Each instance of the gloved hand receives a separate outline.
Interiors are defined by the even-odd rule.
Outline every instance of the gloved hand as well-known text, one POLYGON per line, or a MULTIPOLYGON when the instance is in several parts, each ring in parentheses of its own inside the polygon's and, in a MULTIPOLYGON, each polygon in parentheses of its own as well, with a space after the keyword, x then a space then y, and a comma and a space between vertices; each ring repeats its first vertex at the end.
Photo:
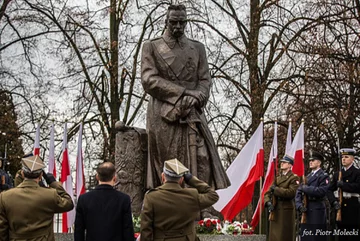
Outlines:
POLYGON ((266 207, 267 207, 269 212, 273 211, 274 209, 274 208, 273 204, 269 201, 266 203, 266 207))
POLYGON ((308 187, 308 185, 304 184, 302 185, 300 185, 298 189, 299 191, 304 192, 308 187))
POLYGON ((270 192, 272 192, 273 193, 276 187, 276 185, 272 185, 270 188, 270 192))
POLYGON ((187 185, 192 178, 194 176, 189 172, 185 174, 184 175, 184 180, 187 185))
POLYGON ((306 212, 307 210, 307 208, 303 206, 299 206, 298 210, 302 213, 306 212))
POLYGON ((338 188, 342 188, 344 184, 343 181, 342 182, 341 180, 337 182, 337 186, 338 188))
POLYGON ((339 210, 341 207, 341 206, 338 201, 334 201, 333 204, 333 206, 335 210, 339 210))
POLYGON ((53 175, 54 174, 49 173, 45 174, 45 172, 43 172, 43 176, 48 185, 49 185, 57 180, 55 178, 53 175))

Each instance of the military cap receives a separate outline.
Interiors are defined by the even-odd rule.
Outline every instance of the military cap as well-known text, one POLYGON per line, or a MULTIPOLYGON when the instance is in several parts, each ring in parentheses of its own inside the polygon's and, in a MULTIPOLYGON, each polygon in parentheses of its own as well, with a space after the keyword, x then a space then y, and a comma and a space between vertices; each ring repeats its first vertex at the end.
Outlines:
POLYGON ((350 155, 354 156, 356 153, 355 149, 351 148, 344 148, 340 149, 341 156, 342 155, 350 155))
POLYGON ((310 154, 309 161, 316 160, 318 160, 322 162, 324 161, 324 159, 323 155, 318 152, 314 151, 310 154))
POLYGON ((287 155, 286 155, 279 161, 282 162, 287 162, 291 164, 292 166, 294 164, 294 160, 291 156, 287 155))
POLYGON ((190 170, 189 169, 185 167, 182 163, 175 158, 175 159, 168 160, 164 162, 163 172, 167 175, 173 177, 181 177, 186 173, 190 170))
POLYGON ((25 172, 30 173, 38 173, 42 172, 42 171, 45 166, 41 158, 37 155, 33 156, 31 156, 23 158, 22 159, 22 168, 25 172))

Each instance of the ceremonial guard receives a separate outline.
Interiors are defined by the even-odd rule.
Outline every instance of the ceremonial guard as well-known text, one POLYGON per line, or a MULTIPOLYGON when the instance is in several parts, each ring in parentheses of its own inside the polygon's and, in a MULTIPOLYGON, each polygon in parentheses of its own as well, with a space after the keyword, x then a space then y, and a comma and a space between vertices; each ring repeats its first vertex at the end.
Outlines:
POLYGON ((352 148, 345 148, 340 150, 342 167, 340 172, 335 172, 330 185, 328 193, 328 197, 329 201, 338 213, 337 222, 337 229, 334 231, 333 235, 339 236, 339 240, 344 241, 358 241, 360 234, 360 174, 360 170, 354 166, 354 156, 357 152, 352 148))
POLYGON ((326 226, 326 195, 328 190, 329 184, 329 177, 320 167, 324 160, 324 156, 317 152, 312 152, 312 153, 309 159, 309 167, 311 171, 306 178, 306 184, 302 184, 298 189, 296 195, 296 208, 302 215, 306 215, 306 219, 305 223, 299 224, 301 229, 299 235, 301 241, 327 241, 326 226))
POLYGON ((297 188, 299 187, 299 177, 292 172, 292 167, 294 163, 294 159, 286 154, 280 161, 280 168, 281 172, 279 176, 277 176, 275 182, 270 188, 270 190, 266 193, 264 198, 264 202, 269 211, 273 212, 274 218, 270 222, 269 237, 269 241, 291 241, 295 239, 295 205, 294 200, 297 188), (273 202, 276 203, 274 206, 273 202))
POLYGON ((195 220, 202 209, 209 207, 215 203, 219 198, 217 192, 206 183, 200 180, 188 172, 189 171, 181 162, 176 159, 165 161, 162 176, 163 185, 149 191, 145 194, 141 216, 141 230, 140 241, 166 240, 187 241, 196 241, 195 220), (184 180, 191 188, 183 188, 181 185, 184 180))

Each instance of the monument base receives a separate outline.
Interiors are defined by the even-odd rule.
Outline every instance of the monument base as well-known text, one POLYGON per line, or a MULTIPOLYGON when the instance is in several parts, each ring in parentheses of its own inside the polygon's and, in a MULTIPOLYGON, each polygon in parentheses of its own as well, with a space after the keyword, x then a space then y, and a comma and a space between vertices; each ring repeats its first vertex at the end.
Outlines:
MULTIPOLYGON (((198 234, 198 238, 199 237, 201 241, 266 241, 266 236, 264 235, 239 235, 235 236, 225 235, 206 235, 198 234)), ((73 234, 72 234, 55 233, 55 240, 58 241, 73 241, 74 239, 73 234)))

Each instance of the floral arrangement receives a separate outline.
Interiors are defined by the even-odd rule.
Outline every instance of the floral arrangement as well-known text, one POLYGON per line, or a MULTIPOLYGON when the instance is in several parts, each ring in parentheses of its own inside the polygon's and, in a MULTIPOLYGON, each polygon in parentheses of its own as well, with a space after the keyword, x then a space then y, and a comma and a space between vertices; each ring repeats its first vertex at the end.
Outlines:
POLYGON ((140 220, 141 222, 140 216, 136 216, 132 215, 132 219, 134 230, 134 235, 136 239, 139 236, 140 232, 140 220))
POLYGON ((222 232, 221 233, 222 228, 220 223, 222 222, 218 219, 204 218, 204 219, 199 221, 196 227, 196 229, 197 233, 202 234, 221 234, 222 232))
POLYGON ((222 233, 230 235, 250 234, 253 234, 253 229, 248 225, 246 220, 243 222, 234 221, 233 223, 226 221, 225 222, 224 227, 222 231, 222 233))

